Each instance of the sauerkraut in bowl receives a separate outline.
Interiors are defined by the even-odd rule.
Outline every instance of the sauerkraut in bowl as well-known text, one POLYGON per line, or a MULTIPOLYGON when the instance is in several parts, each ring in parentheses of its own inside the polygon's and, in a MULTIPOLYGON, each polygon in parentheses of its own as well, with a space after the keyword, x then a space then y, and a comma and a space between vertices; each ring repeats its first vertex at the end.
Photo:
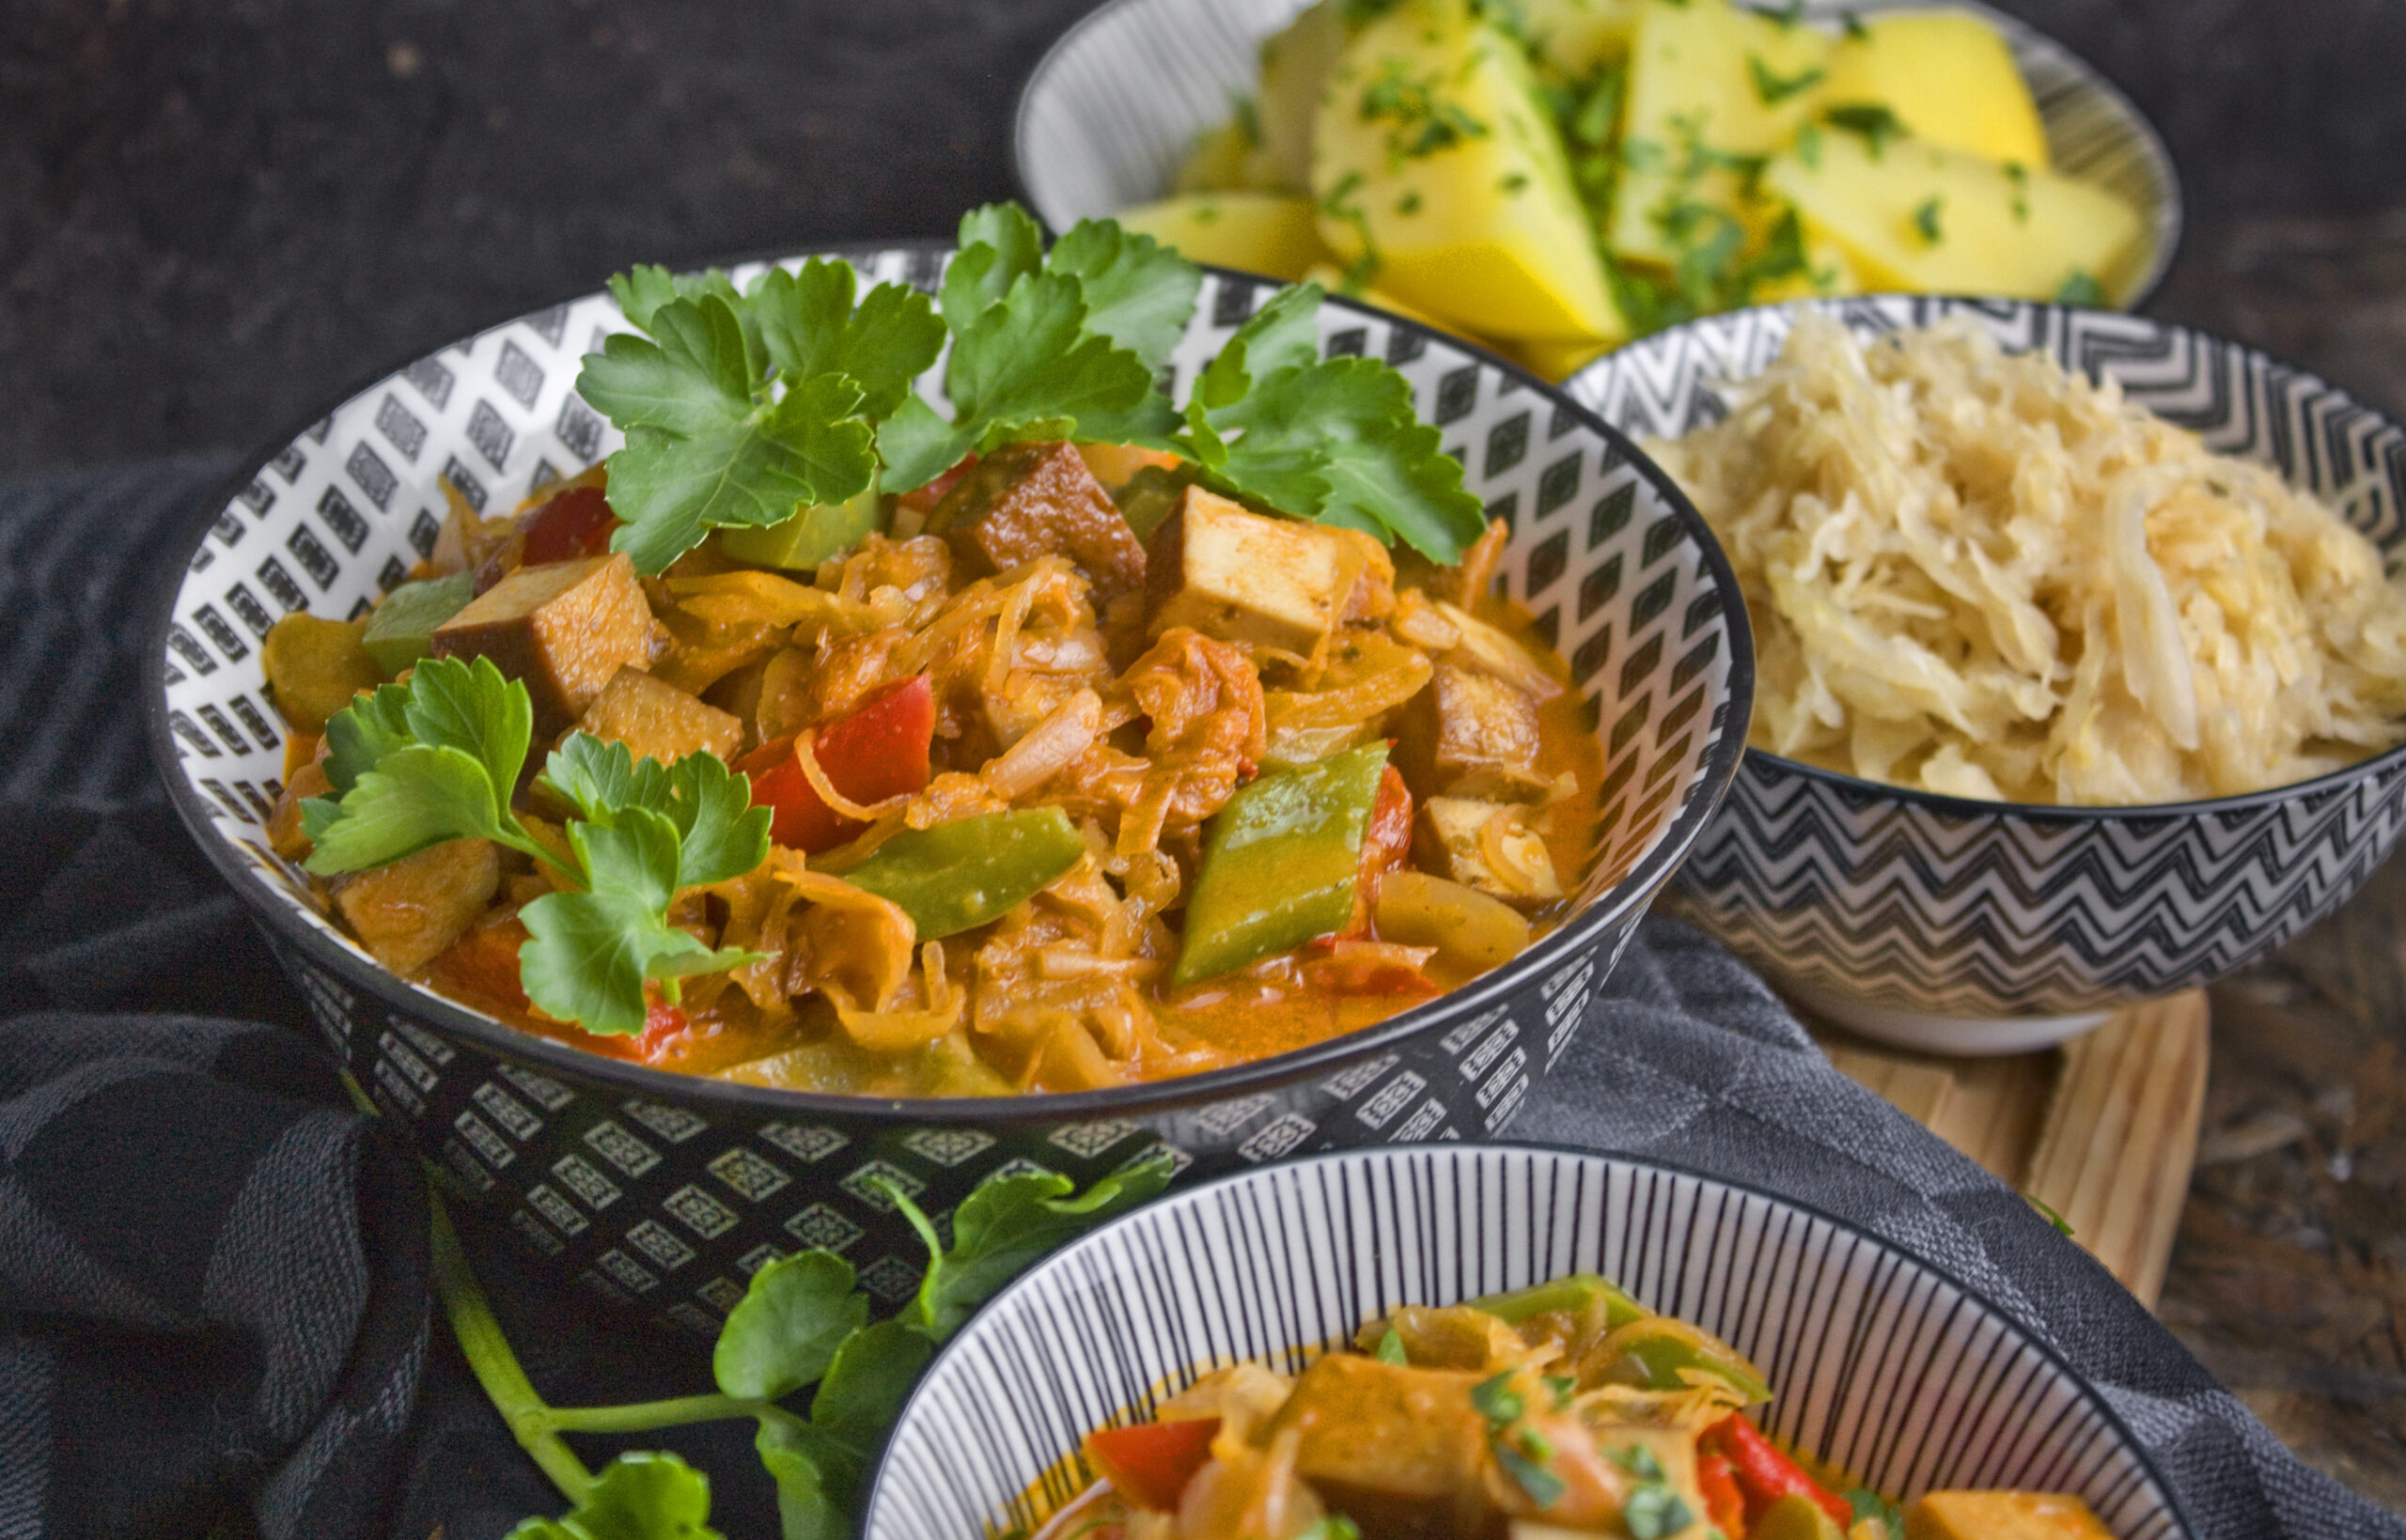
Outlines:
POLYGON ((1741 771, 1680 876, 1680 905, 1805 1004, 1865 1034, 1939 1052, 2014 1052, 2063 1039, 2132 1003, 2202 985, 2282 943, 2336 908, 2386 858, 2406 818, 2406 599, 2389 569, 2406 555, 2406 431, 2329 385, 2252 350, 2158 320, 2002 300, 1886 296, 1758 309, 1702 320, 1633 345, 1570 381, 1567 392, 1644 443, 1693 498, 1731 558, 1758 634, 1759 687, 1741 771))
POLYGON ((2406 588, 2384 573, 2380 550, 2333 510, 2259 463, 2212 452, 2198 435, 2039 351, 2008 354, 1989 330, 1965 317, 1867 340, 1829 315, 1804 315, 1769 370, 1729 386, 1724 420, 1646 446, 1693 497, 1737 568, 1758 640, 1758 681, 1749 746, 1845 774, 1957 798, 2072 805, 2172 803, 2241 795, 2317 778, 2406 741, 2406 588))

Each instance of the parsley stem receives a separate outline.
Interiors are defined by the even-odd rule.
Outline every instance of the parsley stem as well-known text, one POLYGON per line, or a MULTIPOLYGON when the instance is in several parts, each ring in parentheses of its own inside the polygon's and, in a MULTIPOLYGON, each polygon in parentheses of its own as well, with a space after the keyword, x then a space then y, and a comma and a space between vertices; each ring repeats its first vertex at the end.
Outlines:
POLYGON ((572 882, 577 890, 582 891, 587 885, 586 874, 572 863, 564 860, 541 842, 523 832, 515 819, 505 814, 508 824, 497 836, 500 842, 547 863, 572 882))
POLYGON ((554 1412, 532 1386, 475 1278, 439 1195, 430 1189, 431 1272, 434 1286, 461 1349, 480 1385, 515 1437, 553 1484, 571 1504, 582 1502, 595 1483, 592 1474, 557 1434, 554 1412))
POLYGON ((550 1427, 562 1432, 595 1433, 632 1433, 691 1423, 755 1417, 766 1403, 711 1392, 647 1402, 584 1408, 545 1408, 545 1416, 550 1427))

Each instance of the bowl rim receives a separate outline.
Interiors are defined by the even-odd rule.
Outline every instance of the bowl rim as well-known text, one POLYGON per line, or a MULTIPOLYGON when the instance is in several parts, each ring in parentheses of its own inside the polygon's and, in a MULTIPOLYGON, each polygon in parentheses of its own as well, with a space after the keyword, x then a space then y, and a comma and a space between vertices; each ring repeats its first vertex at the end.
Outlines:
POLYGON ((1884 1254, 1901 1257, 1923 1268, 2013 1330, 2052 1367, 2079 1388, 2159 1491, 2179 1534, 2192 1540, 2200 1533, 2184 1507, 2179 1491, 2101 1387, 2070 1364, 2063 1352, 1947 1267, 1851 1221, 1748 1179, 1722 1175, 1681 1161, 1542 1141, 1488 1140, 1468 1143, 1418 1142, 1356 1146, 1281 1159, 1178 1189, 1136 1206, 1055 1249, 980 1305, 930 1360, 879 1445, 854 1517, 864 1523, 887 1478, 896 1435, 931 1395, 935 1373, 947 1358, 962 1351, 969 1328, 1065 1265, 1071 1252, 1082 1252, 1134 1222, 1162 1202, 1200 1201, 1219 1190, 1248 1183, 1275 1180, 1289 1169, 1367 1159, 1392 1155, 1430 1156, 1483 1153, 1570 1156, 1716 1184, 1816 1219, 1884 1254))
MULTIPOLYGON (((1980 0, 1860 0, 1831 12, 1833 20, 1853 13, 1951 8, 1974 14, 2000 31, 2010 46, 2017 36, 2025 37, 2059 54, 2082 71, 2084 87, 2101 98, 2132 128, 2147 158, 2162 176, 2164 196, 2159 206, 2141 211, 2147 227, 2157 239, 2156 248, 2117 313, 2135 314, 2160 292, 2188 238, 2186 197, 2179 164, 2160 129, 2115 79, 2090 58, 2023 18, 1980 0)), ((1053 227, 1033 187, 1025 149, 1033 101, 1039 86, 1054 73, 1061 58, 1091 29, 1108 24, 1114 14, 1165 0, 1104 0, 1062 29, 1033 64, 1016 93, 1010 122, 1010 170, 1013 188, 1021 200, 1049 230, 1053 227)), ((1618 351, 1646 339, 1637 337, 1613 350, 1618 351)), ((1309 0, 1294 0, 1298 15, 1309 0)))
MULTIPOLYGON (((143 709, 153 765, 195 844, 271 935, 371 999, 493 1052, 656 1098, 694 1100, 752 1114, 865 1120, 898 1128, 933 1124, 1008 1128, 1175 1112, 1184 1107, 1305 1081, 1497 1003, 1534 977, 1594 951, 1601 938, 1623 921, 1633 924, 1692 849, 1735 779, 1744 747, 1735 723, 1751 718, 1755 666, 1751 625, 1733 568, 1689 497, 1631 439, 1554 384, 1477 344, 1331 292, 1325 298, 1341 308, 1460 351, 1595 434, 1612 453, 1649 483, 1697 551, 1699 568, 1718 596, 1730 650, 1725 726, 1695 767, 1696 784, 1644 857, 1588 906, 1502 966, 1371 1025, 1281 1053, 1199 1073, 1090 1091, 983 1097, 896 1098, 760 1086, 612 1058, 511 1026, 403 978, 346 947, 303 918, 301 903, 271 886, 216 829, 215 811, 186 774, 167 721, 166 640, 188 573, 186 562, 226 506, 297 437, 419 359, 471 341, 552 306, 525 308, 375 372, 247 455, 200 499, 166 545, 177 560, 163 567, 154 610, 143 628, 143 709)), ((949 253, 958 243, 945 237, 750 250, 697 265, 725 267, 834 256, 856 262, 889 254, 949 253)), ((1259 290, 1279 281, 1200 263, 1207 273, 1259 290)), ((551 304, 573 304, 607 292, 588 288, 551 304)))
MULTIPOLYGON (((1859 801, 1886 798, 1950 819, 2006 818, 2094 824, 2216 817, 2257 812, 2273 805, 2340 793, 2356 782, 2406 770, 2406 740, 2389 749, 2312 778, 2226 797, 2133 804, 2061 804, 1987 801, 1899 786, 1830 770, 1750 745, 1742 756, 1758 769, 1789 773, 1859 801)), ((1701 317, 1641 337, 1575 371, 1559 387, 1567 394, 1580 378, 1609 372, 1623 354, 1766 313, 1810 311, 1846 320, 1849 307, 1880 303, 1931 304, 1999 316, 2094 316, 2144 328, 2149 332, 2202 341, 2236 354, 2252 369, 2262 368, 2355 411, 2377 425, 2406 435, 2406 424, 2314 372, 2290 364, 2260 348, 2184 323, 2141 314, 2006 297, 1951 293, 1885 292, 1845 296, 1802 297, 1701 317)), ((2406 572, 2406 498, 2401 498, 2398 558, 2406 572)))

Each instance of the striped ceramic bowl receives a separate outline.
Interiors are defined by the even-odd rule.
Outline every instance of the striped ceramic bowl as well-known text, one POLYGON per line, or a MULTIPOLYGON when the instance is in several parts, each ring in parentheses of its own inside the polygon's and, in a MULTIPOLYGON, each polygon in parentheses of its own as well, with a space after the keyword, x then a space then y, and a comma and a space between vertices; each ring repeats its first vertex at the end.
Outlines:
MULTIPOLYGON (((1750 748, 1725 804, 1680 875, 1685 910, 1807 1005, 1856 1030, 1903 1046, 1947 1053, 2014 1053, 2068 1038, 2127 1003, 2204 985, 2283 943, 2344 902, 2388 855, 2406 825, 2406 746, 2306 783, 2209 801, 2129 807, 2059 807, 1973 801, 1870 783, 1750 748)), ((2406 430, 2322 381, 2239 345, 2155 319, 2013 302, 1892 296, 1814 303, 1865 338, 1965 316, 1992 332, 2008 352, 2046 350, 2069 368, 2118 382, 2127 397, 2199 434, 2213 450, 2264 462, 2334 508, 2383 550, 2393 575, 2406 561, 2406 430)), ((1563 388, 1633 437, 1675 437, 1720 415, 1722 384, 1760 373, 1777 355, 1799 310, 1769 306, 1704 319, 1645 339, 1580 371, 1563 388)))
MULTIPOLYGON (((283 772, 283 735, 262 694, 259 645, 274 619, 296 608, 339 618, 363 612, 433 545, 446 476, 482 508, 508 509, 546 479, 580 471, 617 445, 614 432, 573 391, 581 357, 625 322, 608 295, 586 295, 487 330, 392 372, 248 461, 180 550, 188 569, 154 622, 148 726, 168 789, 201 847, 249 907, 352 1072, 455 1186, 599 1294, 709 1334, 766 1260, 806 1246, 841 1251, 883 1299, 914 1290, 924 1252, 885 1192, 894 1182, 939 1215, 994 1172, 1043 1167, 1085 1183, 1164 1143, 1195 1175, 1351 1143, 1480 1137, 1510 1119, 1585 1020, 1586 1003, 1728 784, 1751 705, 1752 653, 1742 599, 1694 508, 1620 438, 1529 376, 1441 334, 1334 300, 1318 318, 1324 351, 1384 358, 1399 369, 1489 511, 1517 527, 1500 576, 1576 673, 1606 764, 1597 860, 1566 924, 1504 968, 1363 1032, 1210 1074, 1096 1092, 981 1099, 887 1100, 778 1090, 655 1071, 520 1032, 384 971, 327 920, 302 874, 274 856, 261 832, 283 772)), ((1171 366, 1186 381, 1270 291, 1256 279, 1212 273, 1171 366)), ((934 286, 947 254, 934 244, 847 253, 870 278, 934 286)))
POLYGON ((2190 1533, 2164 1482, 2111 1407, 2049 1347, 1945 1274, 1843 1222, 1754 1190, 1662 1167, 1576 1152, 1491 1144, 1351 1151, 1254 1171, 1157 1202, 1057 1252, 976 1315, 935 1361, 899 1419, 867 1501, 865 1540, 970 1540, 1039 1522, 1092 1479, 1076 1451, 1086 1429, 1146 1419, 1157 1401, 1213 1369, 1251 1360, 1291 1373, 1371 1318, 1403 1303, 1445 1304, 1585 1269, 1613 1277, 1648 1305, 1714 1330, 1762 1367, 1778 1393, 1765 1421, 1773 1435, 1893 1497, 1963 1486, 2067 1491, 2082 1496, 2120 1540, 2169 1540, 2190 1533))
MULTIPOLYGON (((1258 45, 1304 10, 1310 0, 1110 0, 1070 29, 1042 58, 1022 92, 1014 132, 1015 168, 1032 208, 1055 230, 1163 196, 1199 134, 1227 120, 1232 99, 1258 86, 1258 45)), ((2122 308, 2136 308, 2159 285, 2179 242, 2183 219, 2180 189, 2169 153, 2155 130, 2117 88, 2069 49, 2016 18, 1968 0, 1947 0, 1948 8, 1979 14, 2006 38, 2039 106, 2054 167, 2117 194, 2146 216, 2145 246, 2111 298, 2122 308)), ((1803 16, 1827 23, 1892 9, 1926 8, 1930 0, 1803 0, 1803 16)))

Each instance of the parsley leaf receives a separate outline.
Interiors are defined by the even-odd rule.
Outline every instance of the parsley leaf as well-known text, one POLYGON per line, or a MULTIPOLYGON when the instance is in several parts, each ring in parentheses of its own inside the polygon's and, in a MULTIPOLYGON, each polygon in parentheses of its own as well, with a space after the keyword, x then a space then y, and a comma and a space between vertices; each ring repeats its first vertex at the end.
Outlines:
POLYGON ((1886 142, 1909 134, 1906 126, 1885 103, 1859 102, 1836 105, 1824 110, 1821 120, 1833 127, 1861 135, 1865 140, 1870 158, 1881 160, 1886 142))
POLYGON ((904 285, 882 283, 855 303, 857 274, 847 261, 820 258, 808 261, 798 273, 773 268, 755 288, 750 299, 769 359, 790 381, 807 381, 829 375, 846 376, 861 388, 860 413, 880 420, 894 412, 919 374, 934 364, 945 339, 945 326, 926 295, 904 285))
POLYGON ((1043 269, 1042 233, 1033 217, 1014 202, 981 207, 963 215, 958 229, 956 254, 946 267, 940 297, 945 320, 952 331, 959 334, 1005 296, 1021 277, 1034 275, 1043 269))
MULTIPOLYGON (((1087 313, 1079 280, 1065 273, 1040 272, 1017 277, 1004 296, 957 333, 945 377, 945 393, 955 411, 949 425, 915 395, 907 398, 878 432, 878 446, 887 464, 886 490, 906 492, 934 478, 971 452, 983 453, 1019 438, 1072 436, 1085 422, 1089 436, 1103 436, 1094 425, 1134 415, 1151 392, 1153 371, 1137 355, 1085 330, 1087 313)), ((947 283, 947 320, 953 316, 947 283)))
POLYGON ((365 870, 396 862, 446 841, 461 838, 492 839, 559 865, 556 856, 531 837, 508 809, 533 730, 531 705, 523 685, 505 679, 491 660, 424 659, 405 684, 388 684, 329 719, 327 771, 337 796, 310 799, 303 807, 304 830, 315 846, 305 866, 320 877, 365 870))
POLYGON ((774 1407, 759 1408, 756 1450, 778 1484, 782 1530, 788 1540, 848 1540, 848 1512, 875 1448, 931 1356, 934 1346, 923 1335, 894 1318, 853 1330, 838 1346, 814 1397, 807 1420, 774 1407))
POLYGON ((951 1248, 943 1247, 931 1222, 905 1194, 887 1189, 930 1248, 930 1261, 917 1296, 899 1318, 939 1342, 946 1340, 977 1306, 1033 1262, 1097 1222, 1150 1198, 1166 1187, 1170 1174, 1166 1156, 1156 1147, 1148 1157, 1095 1182, 1084 1195, 1071 1199, 1071 1180, 1057 1174, 1031 1173, 987 1180, 955 1209, 951 1248))
POLYGON ((773 1262, 758 1271, 722 1328, 712 1359, 714 1378, 726 1394, 775 1401, 825 1376, 842 1341, 867 1325, 868 1299, 854 1289, 855 1272, 850 1264, 825 1250, 811 1250, 773 1262))
POLYGON ((1045 271, 1077 278, 1086 308, 1085 329, 1136 355, 1151 371, 1159 371, 1183 335, 1195 311, 1202 272, 1176 251, 1141 233, 1122 230, 1114 221, 1082 220, 1055 244, 1045 260, 1045 271))
POLYGON ((675 889, 727 881, 752 871, 764 858, 770 811, 751 805, 748 781, 740 781, 715 755, 695 753, 665 768, 650 757, 636 761, 625 744, 576 732, 550 755, 540 783, 576 807, 589 822, 608 827, 624 812, 642 809, 667 818, 680 840, 675 889))
POLYGON ((1755 91, 1759 101, 1766 106, 1774 106, 1819 85, 1825 77, 1827 71, 1818 67, 1808 68, 1792 76, 1783 77, 1772 70, 1758 54, 1748 53, 1747 60, 1755 91))
MULTIPOLYGON (((521 983, 534 1004, 597 1034, 624 1034, 644 1031, 649 1007, 643 986, 650 980, 669 981, 668 998, 675 1000, 674 979, 758 961, 758 955, 738 949, 712 950, 689 933, 667 924, 664 913, 679 886, 680 836, 668 817, 644 808, 619 809, 611 823, 570 822, 567 836, 590 886, 586 892, 546 894, 519 910, 531 937, 521 948, 521 983)), ((758 824, 765 857, 766 819, 758 824)))
POLYGON ((507 1540, 724 1540, 719 1532, 709 1527, 710 1495, 708 1478, 671 1453, 632 1452, 618 1455, 601 1472, 582 1501, 558 1519, 527 1519, 512 1529, 507 1540))

